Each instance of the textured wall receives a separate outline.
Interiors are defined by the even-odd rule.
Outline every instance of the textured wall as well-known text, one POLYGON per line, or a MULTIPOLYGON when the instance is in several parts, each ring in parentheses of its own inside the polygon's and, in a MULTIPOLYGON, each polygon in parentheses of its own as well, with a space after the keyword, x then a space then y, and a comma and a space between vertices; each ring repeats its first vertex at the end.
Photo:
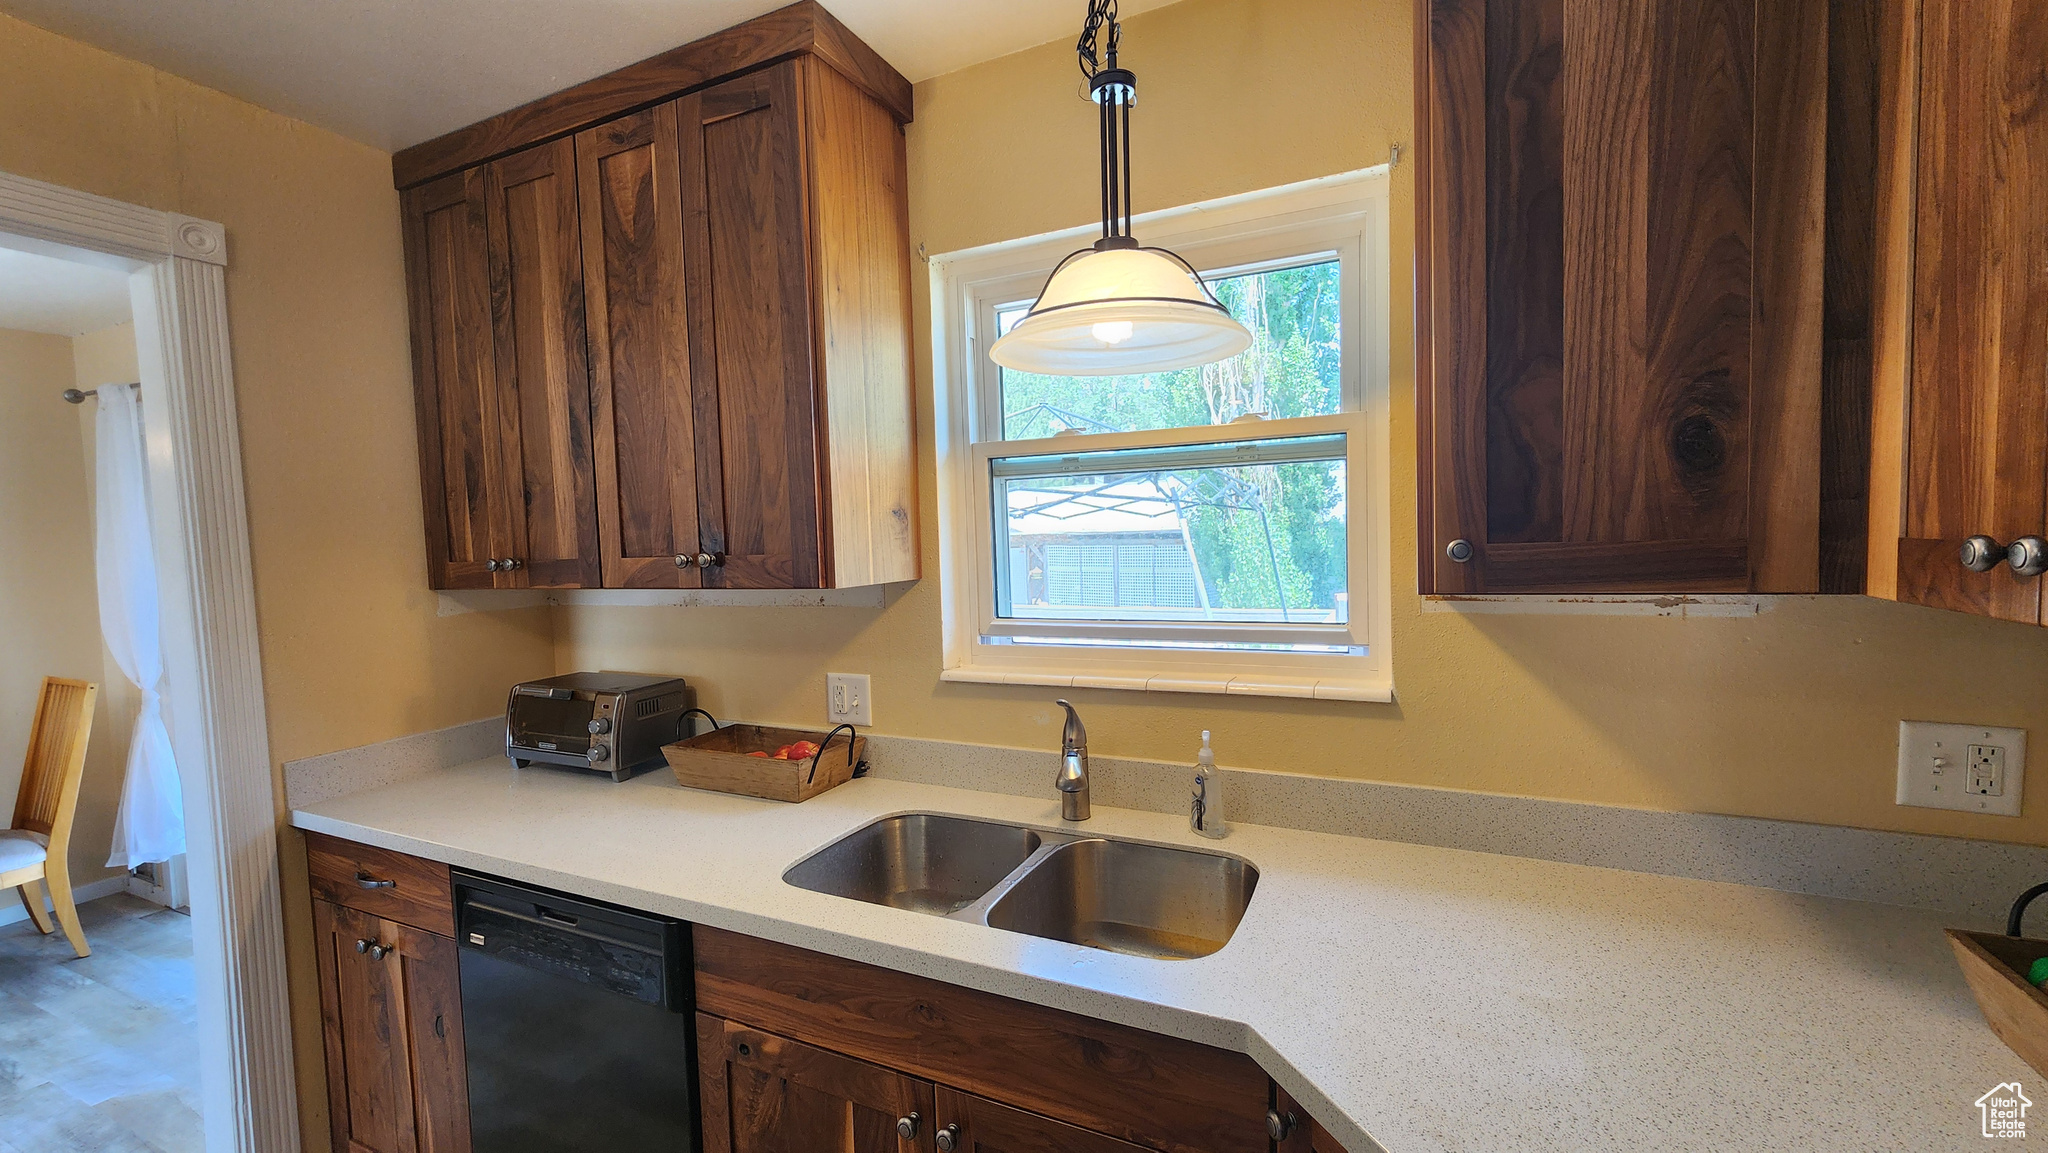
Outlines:
MULTIPOLYGON (((1759 618, 1720 620, 1425 613, 1415 593, 1412 312, 1404 291, 1413 270, 1414 165, 1403 162, 1393 176, 1393 384, 1394 678, 1398 704, 1368 705, 1076 690, 1096 750, 1127 756, 1192 758, 1200 728, 1213 729, 1219 758, 1228 764, 1654 808, 1729 813, 2041 843, 2048 838, 2048 802, 2037 797, 2019 820, 1893 806, 1896 721, 1931 718, 2048 728, 2048 633, 1860 598, 1787 600, 1759 618)), ((1126 21, 1125 62, 1139 74, 1142 97, 1134 120, 1136 205, 1142 211, 1378 164, 1412 132, 1410 4, 1397 0, 1187 0, 1126 21)), ((669 669, 698 679, 713 710, 746 718, 819 719, 826 671, 871 672, 877 729, 906 735, 1053 748, 1058 740, 1052 689, 942 684, 930 396, 929 297, 918 300, 926 581, 893 593, 886 609, 560 609, 557 666, 669 669)), ((1096 210, 1093 121, 1068 44, 1062 41, 920 83, 910 141, 913 240, 936 254, 1085 223, 1096 210)))

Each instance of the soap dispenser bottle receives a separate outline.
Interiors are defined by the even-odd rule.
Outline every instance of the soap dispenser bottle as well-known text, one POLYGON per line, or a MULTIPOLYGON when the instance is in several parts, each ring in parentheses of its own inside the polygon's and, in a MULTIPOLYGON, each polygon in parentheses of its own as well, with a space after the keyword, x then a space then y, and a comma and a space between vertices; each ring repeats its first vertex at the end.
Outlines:
POLYGON ((1202 732, 1202 745, 1194 771, 1190 824, 1192 830, 1206 837, 1221 838, 1227 834, 1227 825, 1224 819, 1222 778, 1216 768, 1210 742, 1211 734, 1206 730, 1202 732))

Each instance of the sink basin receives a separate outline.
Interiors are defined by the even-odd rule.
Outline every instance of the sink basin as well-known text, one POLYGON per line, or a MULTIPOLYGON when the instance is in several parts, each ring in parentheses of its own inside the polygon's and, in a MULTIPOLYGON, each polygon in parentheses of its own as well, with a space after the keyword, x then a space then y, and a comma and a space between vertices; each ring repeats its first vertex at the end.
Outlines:
POLYGON ((994 888, 1039 848, 1041 836, 1026 828, 934 814, 911 814, 886 818, 854 832, 793 866, 783 877, 788 883, 805 889, 943 917, 972 904, 994 888))
POLYGON ((1120 953, 1158 959, 1191 959, 1213 954, 1229 942, 1255 891, 1259 871, 1240 857, 927 813, 886 817, 841 838, 788 869, 785 882, 814 891, 1120 953))
POLYGON ((1165 959, 1187 959, 1209 955, 1222 948, 1235 931, 1255 890, 1258 874, 1254 867, 1239 858, 1124 841, 1085 839, 1053 848, 991 905, 984 920, 989 926, 1126 954, 1165 959))

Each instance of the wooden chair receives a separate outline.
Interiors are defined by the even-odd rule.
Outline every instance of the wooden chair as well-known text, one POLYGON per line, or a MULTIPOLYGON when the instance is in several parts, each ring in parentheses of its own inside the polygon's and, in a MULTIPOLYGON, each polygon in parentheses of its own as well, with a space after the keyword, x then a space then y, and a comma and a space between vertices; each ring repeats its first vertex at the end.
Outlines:
POLYGON ((0 888, 15 887, 38 929, 45 934, 55 931, 44 905, 45 881, 57 920, 79 958, 90 954, 77 914, 69 874, 68 851, 99 685, 81 681, 45 676, 42 684, 11 828, 0 831, 0 888))

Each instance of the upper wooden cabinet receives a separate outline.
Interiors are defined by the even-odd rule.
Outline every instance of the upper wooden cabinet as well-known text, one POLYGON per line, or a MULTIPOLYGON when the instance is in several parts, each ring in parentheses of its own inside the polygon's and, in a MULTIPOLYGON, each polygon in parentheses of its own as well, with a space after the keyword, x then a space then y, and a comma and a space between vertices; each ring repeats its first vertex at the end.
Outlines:
POLYGON ((1760 5, 1747 0, 1423 0, 1419 38, 1418 403, 1421 591, 1440 594, 1565 591, 1817 591, 1819 584, 1821 437, 1820 380, 1827 13, 1826 0, 1760 5))
POLYGON ((401 154, 394 161, 405 199, 429 555, 436 587, 617 587, 833 588, 909 580, 919 576, 910 362, 910 284, 904 139, 908 84, 809 0, 401 154), (468 164, 444 176, 432 164, 468 164))
POLYGON ((676 566, 675 556, 700 552, 697 451, 683 272, 682 203, 675 104, 667 104, 577 134, 576 148, 583 207, 581 220, 591 361, 593 367, 597 492, 604 584, 608 587, 698 587, 702 580, 696 566, 676 566))
POLYGON ((1988 535, 2002 548, 2023 537, 2048 537, 2048 262, 2048 24, 2037 6, 2014 0, 1891 0, 1882 6, 1877 77, 1878 178, 1869 583, 1873 595, 2023 622, 2042 621, 2041 576, 2018 573, 1994 551, 1989 569, 1973 572, 1960 555, 1966 537, 1988 535))
POLYGON ((489 588, 502 584, 496 558, 508 554, 504 467, 499 421, 500 397, 493 354, 483 171, 478 169, 405 191, 402 202, 414 355, 415 394, 430 582, 437 588, 489 588))
POLYGON ((407 191, 402 201, 412 304, 417 402, 430 578, 440 588, 575 587, 596 583, 598 574, 581 270, 577 246, 573 152, 564 140, 407 191))
POLYGON ((577 194, 574 150, 566 139, 498 160, 485 169, 491 299, 499 402, 506 410, 498 423, 506 445, 507 499, 510 512, 506 557, 521 562, 508 572, 514 587, 577 587, 597 583, 599 572, 593 483, 589 377, 585 352, 583 274, 577 237, 577 194))

